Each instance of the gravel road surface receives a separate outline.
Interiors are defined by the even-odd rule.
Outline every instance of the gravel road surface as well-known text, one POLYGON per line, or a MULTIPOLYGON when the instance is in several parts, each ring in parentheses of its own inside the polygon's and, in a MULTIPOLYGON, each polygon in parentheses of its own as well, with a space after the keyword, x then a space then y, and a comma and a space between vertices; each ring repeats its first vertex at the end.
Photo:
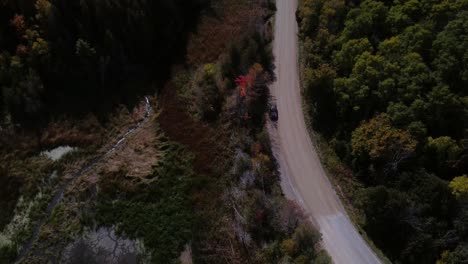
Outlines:
POLYGON ((273 96, 278 107, 279 115, 279 121, 274 127, 270 124, 269 129, 273 144, 274 153, 279 162, 282 178, 282 187, 288 198, 296 200, 311 216, 313 221, 322 234, 324 247, 331 256, 334 262, 338 264, 344 263, 349 264, 382 263, 359 234, 347 215, 333 187, 327 177, 321 164, 315 148, 311 141, 306 126, 301 105, 301 97, 299 84, 297 23, 295 17, 295 12, 297 8, 297 0, 277 0, 277 11, 275 25, 275 37, 274 46, 276 82, 271 87, 273 96))

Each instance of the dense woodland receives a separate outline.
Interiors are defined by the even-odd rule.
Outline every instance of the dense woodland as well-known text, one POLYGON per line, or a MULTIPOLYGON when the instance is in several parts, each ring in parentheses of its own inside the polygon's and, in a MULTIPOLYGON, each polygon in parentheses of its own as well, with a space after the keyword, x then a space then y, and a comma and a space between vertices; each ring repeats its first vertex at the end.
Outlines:
POLYGON ((117 105, 122 103, 132 108, 143 94, 147 94, 169 78, 170 67, 175 61, 183 60, 188 35, 195 27, 202 10, 208 5, 209 1, 89 1, 5 0, 0 2, 0 167, 1 199, 0 231, 12 219, 19 197, 32 198, 44 187, 40 185, 41 179, 50 172, 51 166, 42 166, 43 162, 32 156, 45 148, 50 148, 60 144, 87 146, 96 150, 103 142, 98 140, 87 140, 82 128, 93 134, 95 139, 103 136, 100 122, 81 119, 91 113, 101 119, 107 119, 114 114, 117 105), (44 141, 48 132, 42 131, 50 121, 69 116, 68 125, 62 123, 56 127, 61 142, 44 141), (35 139, 28 138, 35 133, 35 139))
POLYGON ((205 0, 180 1, 134 1, 126 0, 110 1, 14 0, 0 1, 0 102, 1 120, 25 125, 44 120, 55 113, 79 113, 108 111, 118 103, 132 102, 143 92, 148 90, 149 82, 163 83, 168 77, 171 63, 183 59, 188 33, 194 29, 202 9, 209 3, 205 0))
MULTIPOLYGON (((265 26, 275 10, 272 1, 246 1, 168 0, 162 1, 96 0, 2 0, 0 6, 0 133, 6 133, 0 142, 1 229, 9 225, 22 198, 33 205, 26 212, 30 222, 14 231, 15 237, 0 245, 0 262, 12 262, 30 234, 32 225, 40 219, 61 178, 42 186, 53 170, 66 171, 84 159, 90 159, 103 142, 115 138, 122 118, 109 125, 101 122, 121 103, 132 105, 140 95, 157 92, 170 79, 159 103, 167 109, 154 124, 160 161, 148 177, 149 183, 132 181, 125 166, 116 173, 104 172, 97 184, 100 190, 96 197, 86 195, 92 188, 77 189, 54 212, 35 249, 50 260, 86 227, 117 225, 119 234, 144 241, 153 263, 174 263, 185 245, 192 243, 193 257, 199 263, 276 263, 328 263, 330 258, 312 246, 321 239, 300 209, 282 196, 267 134, 264 127, 268 83, 271 79, 271 39, 265 26), (218 5, 243 14, 253 10, 268 10, 244 24, 236 42, 215 46, 224 37, 222 28, 208 33, 218 38, 210 44, 211 59, 197 61, 194 54, 190 63, 170 77, 171 66, 176 62, 184 64, 190 32, 196 31, 199 20, 207 14, 237 21, 209 8, 218 5), (56 164, 36 154, 45 148, 67 143, 83 149, 56 164), (57 115, 65 115, 73 125, 56 124, 56 134, 37 130, 39 145, 29 131, 46 125, 57 115), (87 119, 81 125, 81 117, 92 111, 101 119, 87 119), (76 203, 86 206, 76 212, 76 203), (20 131, 21 137, 7 131, 20 131)), ((381 1, 303 0, 297 15, 301 38, 304 89, 314 128, 326 138, 342 161, 355 172, 352 177, 366 186, 351 197, 366 219, 362 227, 379 248, 395 263, 466 263, 468 259, 468 203, 467 154, 468 94, 468 4, 466 0, 443 1, 435 0, 381 1)))
POLYGON ((326 138, 341 160, 354 171, 354 177, 366 187, 351 198, 366 216, 363 228, 378 247, 395 263, 463 263, 468 263, 468 141, 468 2, 464 0, 447 1, 431 0, 359 1, 323 0, 303 0, 297 13, 302 46, 303 84, 313 128, 326 138))
POLYGON ((119 238, 130 239, 144 245, 138 252, 125 252, 125 257, 136 260, 113 259, 111 263, 180 263, 179 258, 186 247, 191 249, 190 257, 196 263, 330 263, 330 258, 318 245, 321 236, 312 226, 307 215, 295 203, 284 199, 265 124, 269 82, 273 81, 271 45, 274 2, 266 0, 194 0, 140 1, 130 0, 76 1, 54 0, 0 1, 0 114, 0 207, 0 263, 103 263, 101 256, 107 252, 81 239, 88 232, 104 227, 114 230, 119 238), (77 177, 48 217, 47 208, 71 173, 77 177), (69 144, 77 149, 54 161, 46 157, 42 151, 69 144), (154 111, 142 122, 142 106, 134 102, 147 94, 154 111), (123 141, 118 140, 139 121, 144 123, 123 141), (108 155, 108 147, 117 141, 123 143, 108 155), (82 170, 97 156, 103 157, 87 170, 82 170), (38 225, 38 236, 32 235, 38 225))

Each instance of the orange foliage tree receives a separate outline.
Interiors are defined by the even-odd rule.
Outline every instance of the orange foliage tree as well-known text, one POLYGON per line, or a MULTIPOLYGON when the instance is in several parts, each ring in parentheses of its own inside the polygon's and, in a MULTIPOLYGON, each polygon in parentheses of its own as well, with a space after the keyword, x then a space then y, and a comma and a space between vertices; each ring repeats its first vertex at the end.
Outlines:
POLYGON ((363 123, 353 132, 351 141, 352 145, 352 153, 357 157, 368 156, 373 160, 383 160, 387 162, 391 169, 396 170, 400 162, 409 157, 414 151, 418 142, 412 138, 409 132, 393 127, 388 116, 384 114, 380 114, 368 121, 363 123))

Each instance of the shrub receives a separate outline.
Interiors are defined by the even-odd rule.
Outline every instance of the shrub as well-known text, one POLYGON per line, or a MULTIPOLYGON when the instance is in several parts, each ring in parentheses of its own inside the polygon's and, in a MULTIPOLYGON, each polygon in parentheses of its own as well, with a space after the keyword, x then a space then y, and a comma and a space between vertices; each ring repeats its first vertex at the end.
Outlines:
POLYGON ((7 244, 5 245, 1 245, 0 248, 0 263, 13 263, 16 258, 17 254, 17 250, 16 245, 11 244, 7 244))

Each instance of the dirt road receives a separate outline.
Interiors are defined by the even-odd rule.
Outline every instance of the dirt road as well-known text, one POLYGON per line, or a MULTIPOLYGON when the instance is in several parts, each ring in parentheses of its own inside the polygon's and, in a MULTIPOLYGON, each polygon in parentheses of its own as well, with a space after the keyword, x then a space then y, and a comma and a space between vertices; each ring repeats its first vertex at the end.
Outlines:
POLYGON ((297 200, 311 216, 313 221, 319 229, 323 237, 323 244, 335 263, 339 264, 344 263, 349 264, 380 263, 380 261, 359 234, 349 219, 343 207, 323 169, 307 131, 301 106, 301 98, 299 82, 297 25, 295 17, 295 12, 297 8, 297 0, 277 0, 277 9, 275 31, 274 53, 276 61, 276 74, 277 80, 272 87, 272 93, 276 100, 279 112, 279 120, 276 128, 269 127, 272 138, 275 155, 279 162, 282 178, 282 186, 288 198, 297 200))

